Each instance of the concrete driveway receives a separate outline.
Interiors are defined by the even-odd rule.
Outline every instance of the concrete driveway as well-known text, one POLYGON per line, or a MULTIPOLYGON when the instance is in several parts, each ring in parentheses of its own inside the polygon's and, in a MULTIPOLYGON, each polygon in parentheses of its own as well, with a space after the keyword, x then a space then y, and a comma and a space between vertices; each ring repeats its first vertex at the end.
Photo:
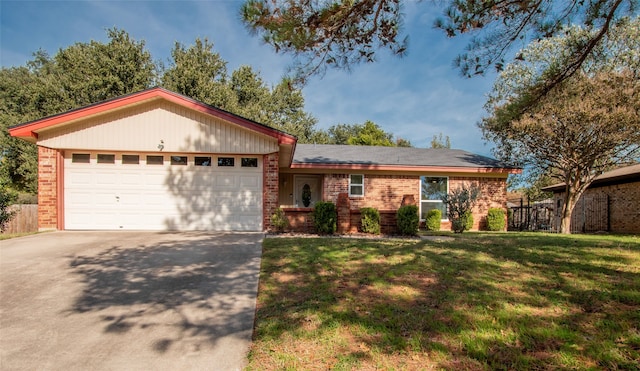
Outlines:
POLYGON ((262 233, 223 233, 75 232, 66 231, 41 234, 0 242, 0 370, 166 370, 170 369, 229 370, 241 369, 245 365, 252 334, 260 263, 262 233))

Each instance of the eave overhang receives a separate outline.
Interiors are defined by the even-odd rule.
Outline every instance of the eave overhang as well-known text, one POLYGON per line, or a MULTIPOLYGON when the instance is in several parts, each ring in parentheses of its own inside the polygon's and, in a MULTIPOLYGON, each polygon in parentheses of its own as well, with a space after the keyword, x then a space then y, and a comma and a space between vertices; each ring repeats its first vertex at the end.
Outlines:
POLYGON ((84 119, 159 99, 163 99, 192 110, 216 117, 239 126, 270 137, 276 138, 280 146, 294 146, 297 141, 296 137, 278 130, 197 101, 177 93, 157 87, 94 104, 37 120, 17 125, 9 128, 9 134, 14 137, 18 137, 36 143, 40 131, 63 125, 69 125, 84 119))

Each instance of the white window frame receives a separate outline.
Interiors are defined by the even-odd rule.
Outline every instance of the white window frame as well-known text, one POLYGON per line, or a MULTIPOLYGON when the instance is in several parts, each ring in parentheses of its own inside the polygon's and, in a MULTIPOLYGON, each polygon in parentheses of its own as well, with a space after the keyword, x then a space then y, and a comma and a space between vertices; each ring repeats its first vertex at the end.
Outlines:
MULTIPOLYGON (((435 178, 445 178, 447 187, 446 192, 449 193, 450 182, 450 178, 448 176, 434 175, 422 175, 419 179, 419 192, 418 190, 419 198, 419 210, 420 220, 422 221, 426 220, 422 218, 423 213, 422 210, 423 201, 425 203, 444 203, 440 200, 422 200, 422 177, 435 178)), ((444 222, 448 221, 448 216, 445 211, 442 215, 441 221, 444 222)), ((446 210, 446 204, 445 207, 446 210)))
POLYGON ((365 175, 363 174, 349 174, 349 197, 364 197, 365 195, 365 175), (360 186, 362 190, 362 194, 356 194, 352 193, 352 186, 360 186), (352 176, 361 176, 362 178, 362 183, 353 183, 352 180, 352 176))

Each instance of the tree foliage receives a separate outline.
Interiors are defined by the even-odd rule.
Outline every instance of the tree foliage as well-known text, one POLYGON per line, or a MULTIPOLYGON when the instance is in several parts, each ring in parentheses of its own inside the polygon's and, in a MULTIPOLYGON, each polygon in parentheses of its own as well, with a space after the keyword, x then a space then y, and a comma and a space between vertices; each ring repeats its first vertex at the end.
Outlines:
POLYGON ((480 196, 480 189, 475 185, 470 186, 462 186, 445 195, 443 195, 442 200, 447 206, 447 211, 448 219, 451 221, 452 229, 455 233, 461 233, 471 228, 473 224, 473 218, 472 209, 476 201, 480 196))
POLYGON ((126 32, 115 29, 107 30, 108 43, 92 41, 88 43, 78 43, 59 51, 52 59, 45 51, 39 51, 34 54, 34 59, 22 67, 4 68, 0 69, 0 176, 3 182, 16 191, 31 193, 35 193, 37 189, 37 152, 34 145, 9 136, 7 130, 9 126, 59 113, 88 104, 145 89, 153 85, 157 76, 157 68, 143 42, 132 40, 126 32))
POLYGON ((439 132, 439 135, 434 135, 431 141, 431 148, 438 149, 442 149, 444 148, 449 149, 451 148, 451 144, 449 136, 447 136, 443 138, 443 134, 439 132))
POLYGON ((640 155, 640 48, 640 18, 622 22, 605 41, 602 48, 596 51, 585 62, 581 70, 549 91, 545 96, 538 96, 539 81, 563 59, 565 45, 572 40, 588 40, 590 32, 574 29, 568 30, 565 36, 547 40, 535 44, 522 52, 524 60, 508 66, 497 81, 487 103, 488 116, 480 124, 486 139, 496 142, 496 156, 506 160, 515 160, 524 165, 531 165, 534 172, 551 176, 566 184, 565 199, 562 208, 562 231, 568 233, 571 214, 576 201, 596 176, 611 168, 635 159, 640 155))
POLYGON ((378 125, 370 120, 362 124, 340 124, 331 126, 323 137, 318 139, 324 140, 319 143, 330 144, 353 145, 388 146, 395 146, 399 143, 405 146, 411 142, 401 140, 397 142, 393 140, 393 134, 386 132, 378 125))
POLYGON ((373 61, 377 49, 386 48, 395 54, 402 55, 406 50, 407 38, 400 40, 400 26, 402 19, 400 0, 366 0, 358 1, 340 0, 336 1, 262 0, 249 0, 244 3, 241 12, 243 20, 252 31, 261 35, 264 41, 272 45, 277 52, 291 53, 299 58, 295 67, 305 75, 321 73, 329 66, 348 69, 354 64, 373 61))
POLYGON ((250 66, 242 66, 228 75, 225 62, 217 52, 213 50, 214 45, 206 39, 196 39, 194 45, 187 47, 177 42, 172 52, 173 60, 171 67, 164 72, 162 83, 165 88, 193 98, 197 100, 297 136, 301 143, 311 142, 315 132, 316 119, 304 110, 304 98, 300 90, 292 88, 288 80, 284 79, 276 86, 270 88, 250 66))
MULTIPOLYGON (((356 64, 375 61, 377 50, 386 49, 397 55, 404 55, 407 50, 407 36, 403 34, 402 0, 326 0, 312 1, 290 0, 247 0, 242 7, 242 18, 249 29, 260 36, 278 52, 289 53, 296 57, 294 68, 299 79, 303 81, 310 75, 322 73, 328 68, 349 69, 356 64)), ((449 0, 444 9, 444 15, 435 22, 435 26, 441 29, 450 37, 471 33, 475 35, 464 53, 458 56, 455 63, 463 75, 470 76, 483 73, 492 66, 500 70, 505 65, 505 59, 513 46, 555 36, 569 23, 579 23, 595 31, 584 43, 572 44, 568 52, 570 56, 549 81, 552 85, 575 73, 610 29, 624 14, 635 14, 638 0, 529 0, 515 1, 493 0, 449 0)))

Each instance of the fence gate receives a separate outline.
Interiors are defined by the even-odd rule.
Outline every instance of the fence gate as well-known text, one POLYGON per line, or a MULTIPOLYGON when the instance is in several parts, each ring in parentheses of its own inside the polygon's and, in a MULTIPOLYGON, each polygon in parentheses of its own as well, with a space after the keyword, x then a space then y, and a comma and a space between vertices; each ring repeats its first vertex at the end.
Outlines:
POLYGON ((593 195, 589 196, 583 195, 576 204, 571 219, 571 233, 577 233, 608 231, 610 230, 609 211, 609 196, 605 194, 601 194, 599 195, 593 195))

